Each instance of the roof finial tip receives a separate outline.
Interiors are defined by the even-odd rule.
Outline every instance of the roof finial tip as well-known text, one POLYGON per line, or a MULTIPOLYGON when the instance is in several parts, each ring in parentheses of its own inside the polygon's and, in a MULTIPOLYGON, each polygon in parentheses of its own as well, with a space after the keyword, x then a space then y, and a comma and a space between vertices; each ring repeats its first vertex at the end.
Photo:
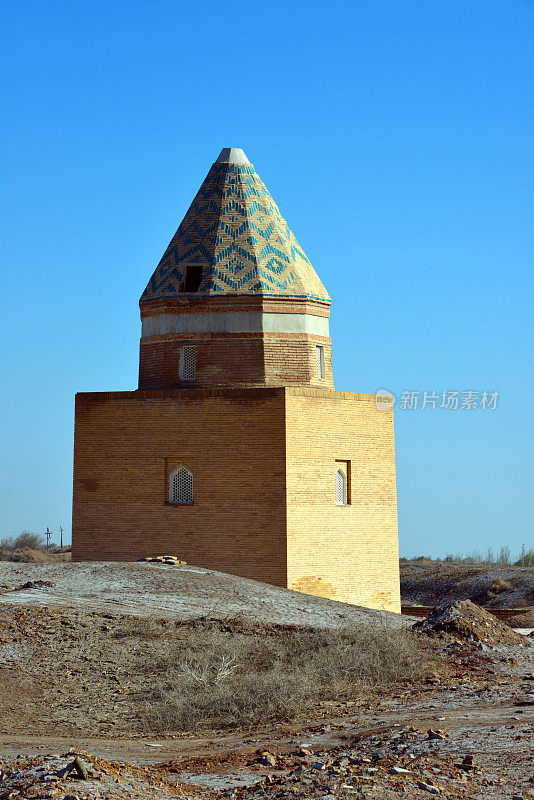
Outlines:
POLYGON ((246 155, 242 149, 238 148, 223 148, 215 163, 242 164, 248 164, 250 163, 246 155))

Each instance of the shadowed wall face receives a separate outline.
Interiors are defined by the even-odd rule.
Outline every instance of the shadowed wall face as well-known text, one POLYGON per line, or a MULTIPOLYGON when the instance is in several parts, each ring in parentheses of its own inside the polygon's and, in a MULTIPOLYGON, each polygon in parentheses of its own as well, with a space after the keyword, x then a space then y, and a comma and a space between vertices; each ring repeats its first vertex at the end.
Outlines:
POLYGON ((329 338, 308 335, 236 333, 228 334, 165 335, 141 338, 140 350, 139 389, 210 387, 225 386, 243 387, 296 385, 333 387, 331 344, 329 338), (195 380, 182 380, 180 368, 181 353, 185 347, 193 348, 195 361, 195 380), (324 377, 320 376, 317 365, 317 347, 323 347, 324 377))
POLYGON ((283 586, 286 582, 285 529, 285 447, 283 390, 227 392, 225 396, 194 390, 190 392, 128 392, 78 395, 76 405, 74 472, 73 528, 73 559, 78 560, 134 560, 155 552, 175 553, 190 563, 283 586), (193 474, 193 505, 169 505, 169 475, 181 464, 193 474))

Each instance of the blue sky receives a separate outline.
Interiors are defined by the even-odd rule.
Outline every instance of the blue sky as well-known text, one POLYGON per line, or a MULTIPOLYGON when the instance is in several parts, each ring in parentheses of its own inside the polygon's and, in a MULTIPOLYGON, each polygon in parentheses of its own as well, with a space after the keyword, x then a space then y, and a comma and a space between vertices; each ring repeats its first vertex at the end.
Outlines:
POLYGON ((396 409, 396 430, 400 542, 402 554, 436 554, 509 545, 514 552, 533 545, 533 266, 534 2, 411 0, 388 2, 186 2, 27 2, 20 0, 0 10, 2 128, 0 146, 2 337, 0 536, 61 526, 70 534, 74 393, 78 391, 134 389, 137 381, 140 294, 210 166, 224 145, 244 148, 333 297, 332 320, 336 388, 369 393, 385 387, 400 398, 402 391, 500 391, 497 410, 396 409))

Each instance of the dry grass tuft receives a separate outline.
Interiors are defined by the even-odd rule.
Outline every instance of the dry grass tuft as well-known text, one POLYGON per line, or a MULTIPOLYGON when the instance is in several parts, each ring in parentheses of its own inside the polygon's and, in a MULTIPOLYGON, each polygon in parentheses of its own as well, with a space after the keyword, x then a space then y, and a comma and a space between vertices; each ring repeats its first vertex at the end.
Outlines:
POLYGON ((138 621, 138 631, 124 631, 124 635, 138 637, 139 643, 138 656, 146 673, 146 693, 144 707, 139 719, 141 730, 153 732, 207 728, 224 728, 293 719, 310 707, 323 701, 347 699, 382 690, 393 684, 419 675, 422 668, 421 648, 411 632, 391 629, 384 625, 351 627, 339 630, 322 630, 246 624, 242 618, 234 622, 205 620, 167 633, 156 621, 138 621))

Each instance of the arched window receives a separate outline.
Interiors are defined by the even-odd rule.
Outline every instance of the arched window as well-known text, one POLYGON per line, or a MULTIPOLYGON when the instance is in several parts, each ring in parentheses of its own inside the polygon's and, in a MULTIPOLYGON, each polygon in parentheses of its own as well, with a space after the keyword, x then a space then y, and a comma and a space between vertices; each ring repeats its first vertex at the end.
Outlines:
POLYGON ((335 477, 335 499, 336 505, 347 505, 347 479, 345 473, 341 469, 337 469, 335 477))
POLYGON ((193 475, 189 470, 184 467, 180 467, 171 473, 169 480, 169 502, 173 504, 193 504, 193 475))

